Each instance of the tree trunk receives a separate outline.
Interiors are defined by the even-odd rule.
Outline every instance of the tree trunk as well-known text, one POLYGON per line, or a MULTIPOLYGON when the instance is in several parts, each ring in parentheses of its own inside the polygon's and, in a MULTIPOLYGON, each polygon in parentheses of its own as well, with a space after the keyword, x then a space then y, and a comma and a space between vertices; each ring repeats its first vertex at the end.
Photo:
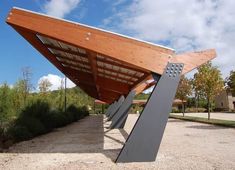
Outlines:
POLYGON ((66 112, 67 106, 67 77, 65 76, 64 90, 64 112, 66 112))
POLYGON ((208 99, 208 120, 210 120, 210 101, 208 97, 207 101, 208 99))
POLYGON ((196 112, 198 112, 199 100, 199 95, 197 95, 196 100, 196 112))
POLYGON ((198 96, 196 92, 195 93, 195 97, 194 98, 195 104, 196 112, 198 112, 198 96))
POLYGON ((182 108, 183 118, 185 115, 185 113, 183 99, 182 101, 182 108))

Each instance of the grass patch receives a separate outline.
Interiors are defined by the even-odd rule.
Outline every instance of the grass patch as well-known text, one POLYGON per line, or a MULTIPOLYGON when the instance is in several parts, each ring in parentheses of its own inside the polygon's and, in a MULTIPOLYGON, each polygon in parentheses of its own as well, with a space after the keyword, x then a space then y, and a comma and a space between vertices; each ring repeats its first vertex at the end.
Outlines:
POLYGON ((186 116, 182 117, 184 116, 174 115, 170 114, 170 118, 178 119, 187 121, 198 122, 203 123, 216 125, 220 126, 229 127, 235 128, 235 121, 228 120, 212 119, 208 120, 207 118, 195 117, 190 116, 186 116))

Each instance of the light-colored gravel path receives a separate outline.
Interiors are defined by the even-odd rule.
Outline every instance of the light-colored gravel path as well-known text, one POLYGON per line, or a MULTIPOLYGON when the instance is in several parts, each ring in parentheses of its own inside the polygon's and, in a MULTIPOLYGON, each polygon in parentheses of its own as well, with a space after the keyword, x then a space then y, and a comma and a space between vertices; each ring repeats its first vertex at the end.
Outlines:
MULTIPOLYGON (((214 119, 230 120, 231 120, 235 121, 235 113, 224 113, 218 112, 215 112, 211 113, 211 118, 214 119)), ((208 113, 185 113, 186 116, 201 117, 206 118, 208 117, 208 113)), ((182 113, 174 113, 172 114, 178 115, 182 115, 182 113)))
POLYGON ((123 163, 115 164, 114 161, 121 148, 124 141, 137 119, 137 115, 129 115, 125 130, 110 130, 106 129, 109 122, 103 124, 103 116, 90 116, 80 121, 66 127, 58 129, 53 132, 36 138, 32 140, 19 143, 11 148, 9 153, 0 153, 0 169, 6 170, 11 169, 21 170, 22 169, 52 169, 56 170, 61 169, 97 169, 101 170, 112 169, 167 169, 171 170, 184 169, 201 169, 199 170, 222 169, 226 170, 235 169, 235 129, 221 127, 210 125, 171 119, 169 119, 156 162, 148 163, 123 163))

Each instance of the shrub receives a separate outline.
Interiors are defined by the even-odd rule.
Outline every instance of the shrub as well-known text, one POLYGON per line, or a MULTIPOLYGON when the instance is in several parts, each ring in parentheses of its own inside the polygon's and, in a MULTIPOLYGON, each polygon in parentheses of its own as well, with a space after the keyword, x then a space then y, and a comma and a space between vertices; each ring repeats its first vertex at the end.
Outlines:
MULTIPOLYGON (((49 104, 45 102, 38 100, 37 101, 30 104, 21 111, 23 112, 20 113, 18 118, 16 119, 8 130, 8 133, 16 142, 24 140, 27 140, 31 138, 48 132, 55 128, 61 127, 85 117, 85 116, 89 115, 89 113, 87 107, 81 107, 77 108, 76 106, 72 105, 70 105, 67 109, 66 113, 56 110, 51 110, 49 104)), ((0 136, 1 134, 1 128, 0 130, 0 136)))
POLYGON ((180 110, 176 108, 172 108, 171 114, 172 113, 180 113, 180 110))
POLYGON ((84 117, 89 115, 89 112, 86 106, 81 107, 77 108, 76 106, 72 105, 70 105, 67 109, 67 116, 74 121, 76 121, 80 119, 84 118, 84 117))
POLYGON ((33 117, 41 121, 41 122, 47 129, 51 129, 55 128, 51 125, 51 123, 53 120, 52 118, 49 104, 46 102, 40 101, 42 100, 37 100, 37 101, 29 105, 24 109, 23 110, 20 116, 21 117, 33 117))
POLYGON ((40 100, 37 100, 37 101, 31 104, 24 109, 21 114, 20 117, 34 117, 34 118, 39 120, 44 126, 47 130, 48 131, 49 131, 56 127, 55 117, 59 117, 54 115, 56 113, 54 112, 59 112, 57 111, 51 111, 50 106, 48 103, 40 100))
POLYGON ((16 126, 22 126, 26 127, 33 136, 35 136, 48 132, 48 131, 40 120, 33 117, 29 117, 23 116, 25 117, 20 117, 20 118, 16 120, 15 125, 16 126))
POLYGON ((49 104, 40 100, 36 100, 38 101, 32 103, 24 108, 22 111, 21 115, 24 116, 28 116, 37 117, 41 119, 43 119, 44 116, 50 113, 50 108, 49 104))
POLYGON ((27 128, 24 126, 17 125, 10 127, 8 130, 8 135, 12 138, 13 138, 15 142, 18 142, 23 140, 27 140, 33 137, 34 136, 30 133, 32 132, 29 132, 28 128, 27 128))
POLYGON ((0 143, 1 143, 4 137, 4 130, 0 125, 0 143))
POLYGON ((86 106, 83 106, 79 108, 79 110, 81 114, 81 118, 83 118, 87 116, 89 116, 89 112, 86 106))
POLYGON ((53 111, 51 113, 53 119, 52 123, 53 123, 55 128, 61 127, 67 125, 69 123, 68 118, 64 113, 65 112, 53 111))
POLYGON ((67 109, 66 111, 68 116, 71 117, 69 118, 73 120, 71 121, 76 121, 80 119, 81 117, 81 115, 79 114, 81 114, 79 109, 75 106, 74 105, 70 105, 67 109))

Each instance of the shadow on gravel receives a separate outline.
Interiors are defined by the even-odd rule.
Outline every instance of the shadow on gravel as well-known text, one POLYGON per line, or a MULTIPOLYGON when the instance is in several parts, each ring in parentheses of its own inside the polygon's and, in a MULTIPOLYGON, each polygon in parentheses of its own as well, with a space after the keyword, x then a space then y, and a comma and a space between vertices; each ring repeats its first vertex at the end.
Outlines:
POLYGON ((113 130, 109 135, 109 130, 104 131, 103 115, 91 115, 79 121, 65 127, 57 129, 50 133, 40 136, 28 141, 21 142, 15 145, 8 150, 8 153, 102 153, 114 162, 121 148, 117 149, 104 149, 104 136, 118 143, 123 145, 125 141, 122 141, 118 139, 117 135, 112 135, 112 134, 122 134, 125 139, 126 139, 128 135, 126 131, 122 129, 119 133, 117 131, 113 132, 113 130))
POLYGON ((225 127, 210 125, 193 125, 191 126, 186 126, 186 128, 202 129, 214 130, 223 129, 227 129, 225 127))
POLYGON ((169 122, 175 123, 173 122, 180 123, 185 123, 185 121, 181 121, 183 120, 169 118, 168 121, 169 122))

